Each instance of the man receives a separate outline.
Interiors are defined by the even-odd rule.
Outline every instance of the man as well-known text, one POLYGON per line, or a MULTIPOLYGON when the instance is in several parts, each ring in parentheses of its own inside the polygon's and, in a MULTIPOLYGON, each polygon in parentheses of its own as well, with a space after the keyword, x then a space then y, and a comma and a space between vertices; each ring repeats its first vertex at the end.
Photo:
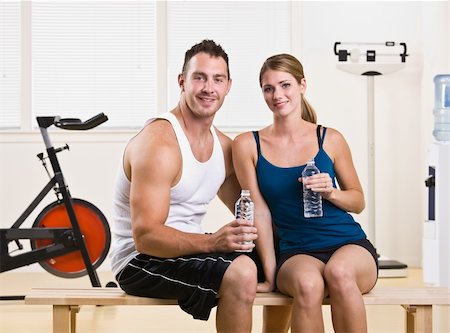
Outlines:
POLYGON ((254 261, 248 256, 234 251, 251 250, 254 245, 243 244, 244 241, 252 241, 257 238, 256 229, 242 220, 234 220, 210 235, 203 232, 201 222, 209 203, 217 194, 230 210, 234 212, 234 204, 239 195, 240 188, 233 169, 231 153, 231 140, 212 125, 215 114, 220 108, 231 87, 227 55, 221 47, 211 40, 204 40, 186 52, 184 65, 178 81, 181 92, 179 103, 174 109, 149 121, 146 125, 127 145, 118 177, 114 202, 115 216, 113 231, 114 238, 111 251, 112 269, 122 290, 132 295, 178 299, 180 307, 197 319, 208 320, 212 306, 218 305, 216 323, 218 332, 251 332, 252 307, 257 287, 257 269, 254 261))

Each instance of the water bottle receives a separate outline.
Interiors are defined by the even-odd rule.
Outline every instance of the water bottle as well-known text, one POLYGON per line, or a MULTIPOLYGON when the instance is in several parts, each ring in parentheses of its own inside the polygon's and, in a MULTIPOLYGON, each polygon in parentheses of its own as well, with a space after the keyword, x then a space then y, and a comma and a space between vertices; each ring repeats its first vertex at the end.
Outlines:
MULTIPOLYGON (((322 204, 322 198, 320 194, 309 189, 303 184, 303 194, 304 216, 305 218, 318 217, 323 217, 322 204)), ((302 173, 302 178, 304 179, 310 176, 320 173, 319 169, 316 167, 314 159, 307 160, 307 164, 302 173)))
MULTIPOLYGON (((241 219, 250 221, 253 226, 254 214, 254 204, 250 196, 250 190, 242 190, 240 198, 236 201, 235 206, 235 215, 236 219, 240 218, 241 219)), ((235 250, 238 252, 251 252, 252 249, 248 250, 235 250)), ((252 240, 247 242, 243 242, 242 244, 253 244, 252 240)))
POLYGON ((441 141, 450 142, 450 74, 446 74, 444 75, 436 75, 434 79, 435 89, 435 103, 433 111, 435 121, 434 126, 433 135, 437 141, 441 141))

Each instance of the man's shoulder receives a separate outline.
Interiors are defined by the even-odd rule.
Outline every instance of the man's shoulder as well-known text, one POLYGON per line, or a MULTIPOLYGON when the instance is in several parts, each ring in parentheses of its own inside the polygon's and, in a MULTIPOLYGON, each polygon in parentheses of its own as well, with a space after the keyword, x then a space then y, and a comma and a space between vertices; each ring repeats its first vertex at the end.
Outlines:
POLYGON ((170 123, 164 119, 160 120, 158 119, 147 125, 135 136, 129 141, 126 150, 126 156, 131 160, 150 158, 154 161, 160 159, 160 157, 165 158, 173 157, 179 154, 179 145, 176 136, 170 123))
POLYGON ((129 144, 139 145, 140 144, 151 144, 156 142, 157 144, 162 143, 176 143, 176 136, 173 128, 170 122, 165 119, 155 119, 155 120, 147 124, 130 140, 129 144))
POLYGON ((213 127, 218 138, 223 148, 231 147, 232 140, 228 135, 224 133, 216 127, 215 126, 213 127))
POLYGON ((215 126, 213 126, 214 129, 216 134, 218 135, 216 136, 227 138, 225 139, 229 139, 231 140, 229 136, 215 126))

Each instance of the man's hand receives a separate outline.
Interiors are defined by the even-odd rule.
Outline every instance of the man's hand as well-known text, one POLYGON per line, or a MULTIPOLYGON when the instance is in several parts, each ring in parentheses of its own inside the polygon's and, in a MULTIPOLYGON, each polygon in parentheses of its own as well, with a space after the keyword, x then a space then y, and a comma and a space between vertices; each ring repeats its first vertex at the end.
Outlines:
POLYGON ((231 252, 239 250, 240 251, 251 251, 255 246, 253 241, 257 239, 257 229, 249 221, 238 219, 227 224, 221 228, 213 234, 214 240, 214 252, 231 252), (251 243, 243 243, 245 242, 253 242, 251 243))

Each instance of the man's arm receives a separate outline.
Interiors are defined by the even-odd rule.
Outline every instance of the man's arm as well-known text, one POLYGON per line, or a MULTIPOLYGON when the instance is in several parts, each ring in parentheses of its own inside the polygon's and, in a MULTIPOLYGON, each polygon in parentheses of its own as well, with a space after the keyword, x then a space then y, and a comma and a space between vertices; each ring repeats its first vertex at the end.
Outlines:
POLYGON ((138 252, 160 257, 176 257, 198 253, 221 252, 230 252, 240 248, 239 242, 243 242, 242 233, 252 233, 248 226, 241 226, 235 221, 223 227, 215 233, 211 235, 186 233, 164 225, 168 215, 170 204, 170 188, 177 183, 181 175, 182 160, 177 141, 170 124, 165 121, 156 121, 148 126, 133 139, 127 148, 125 156, 125 169, 131 182, 130 199, 132 227, 135 245, 138 252))
MULTIPOLYGON (((170 201, 170 188, 179 180, 181 169, 181 158, 176 139, 170 124, 165 121, 156 121, 145 128, 131 141, 127 148, 125 156, 125 169, 131 182, 130 199, 132 228, 136 249, 141 253, 162 257, 168 257, 197 252, 206 252, 210 250, 208 238, 198 239, 188 238, 183 240, 183 233, 163 225, 168 216, 170 201)), ((203 235, 191 235, 200 237, 203 235)))

